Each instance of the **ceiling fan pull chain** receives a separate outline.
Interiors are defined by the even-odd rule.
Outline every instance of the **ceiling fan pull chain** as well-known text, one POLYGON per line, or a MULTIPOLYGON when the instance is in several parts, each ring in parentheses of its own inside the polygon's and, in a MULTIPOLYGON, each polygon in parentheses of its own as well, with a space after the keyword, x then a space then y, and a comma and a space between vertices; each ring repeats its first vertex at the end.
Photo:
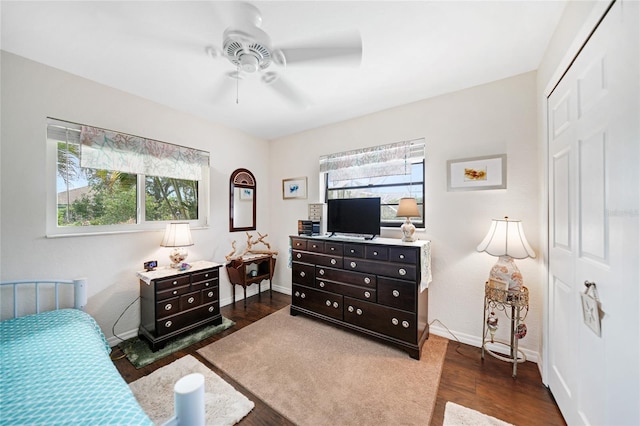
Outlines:
POLYGON ((239 69, 240 67, 238 63, 237 67, 236 82, 236 104, 239 104, 239 69))

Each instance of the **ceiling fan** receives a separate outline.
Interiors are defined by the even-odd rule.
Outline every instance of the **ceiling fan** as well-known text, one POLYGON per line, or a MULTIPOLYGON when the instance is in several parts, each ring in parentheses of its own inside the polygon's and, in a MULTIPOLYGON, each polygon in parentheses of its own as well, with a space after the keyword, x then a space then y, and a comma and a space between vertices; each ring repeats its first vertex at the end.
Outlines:
MULTIPOLYGON (((260 74, 261 82, 267 85, 291 102, 299 106, 307 107, 309 104, 303 95, 286 82, 274 68, 306 63, 345 64, 359 64, 362 56, 362 43, 359 33, 343 35, 338 39, 326 40, 319 42, 287 47, 273 45, 270 36, 261 28, 262 18, 260 11, 254 5, 243 2, 235 3, 233 24, 224 30, 222 48, 216 47, 212 45, 206 46, 205 50, 212 58, 225 58, 235 67, 234 71, 228 72, 227 76, 236 79, 236 90, 239 80, 254 74, 260 74)), ((236 104, 239 98, 236 91, 236 104)))

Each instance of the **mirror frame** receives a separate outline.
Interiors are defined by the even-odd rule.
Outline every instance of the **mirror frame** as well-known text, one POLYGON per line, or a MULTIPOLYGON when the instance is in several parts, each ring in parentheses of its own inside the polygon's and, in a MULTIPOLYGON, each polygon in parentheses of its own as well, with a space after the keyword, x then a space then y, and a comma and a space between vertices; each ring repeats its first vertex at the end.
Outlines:
POLYGON ((229 232, 246 231, 256 230, 256 209, 257 187, 254 175, 249 170, 242 168, 238 168, 231 174, 230 181, 229 206, 229 232), (247 227, 234 227, 234 212, 235 188, 249 188, 253 189, 252 212, 252 225, 247 227))

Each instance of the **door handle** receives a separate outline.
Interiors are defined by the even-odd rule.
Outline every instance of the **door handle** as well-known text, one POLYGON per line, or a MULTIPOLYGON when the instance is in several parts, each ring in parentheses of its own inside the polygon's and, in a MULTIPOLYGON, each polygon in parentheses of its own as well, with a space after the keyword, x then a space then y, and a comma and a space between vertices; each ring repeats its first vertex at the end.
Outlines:
POLYGON ((596 283, 595 282, 591 282, 587 280, 585 280, 584 284, 587 289, 591 288, 592 286, 595 287, 596 287, 596 283))

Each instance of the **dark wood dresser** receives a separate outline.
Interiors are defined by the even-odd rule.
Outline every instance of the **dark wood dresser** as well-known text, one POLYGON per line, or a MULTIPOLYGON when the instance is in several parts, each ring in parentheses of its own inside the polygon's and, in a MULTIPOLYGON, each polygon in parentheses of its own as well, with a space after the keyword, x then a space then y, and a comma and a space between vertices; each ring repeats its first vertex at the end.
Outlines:
POLYGON ((212 324, 218 325, 222 323, 219 300, 219 269, 222 265, 213 262, 203 261, 193 262, 189 270, 182 271, 166 267, 151 271, 142 271, 137 274, 140 279, 141 319, 139 334, 150 342, 153 351, 162 348, 168 340, 201 326, 212 324))
POLYGON ((301 313, 360 332, 394 345, 407 351, 412 358, 420 359, 422 346, 429 334, 428 319, 428 286, 430 279, 430 241, 404 243, 400 240, 381 238, 371 241, 334 237, 313 237, 291 236, 292 258, 292 302, 290 310, 291 316, 301 313))

